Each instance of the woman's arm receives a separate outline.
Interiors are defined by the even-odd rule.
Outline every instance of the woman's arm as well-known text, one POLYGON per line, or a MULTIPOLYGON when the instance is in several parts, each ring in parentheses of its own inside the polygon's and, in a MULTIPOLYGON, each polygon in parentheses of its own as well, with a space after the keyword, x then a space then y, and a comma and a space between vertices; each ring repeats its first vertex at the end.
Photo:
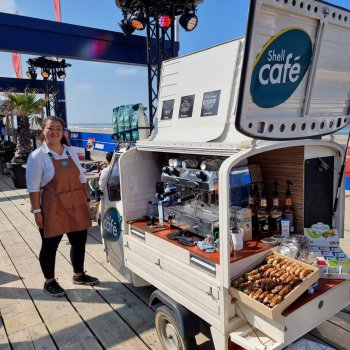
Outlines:
MULTIPOLYGON (((32 207, 33 210, 39 209, 41 210, 40 201, 40 192, 32 192, 30 193, 29 194, 30 200, 32 207)), ((34 213, 36 225, 39 227, 37 228, 43 228, 43 216, 41 211, 40 212, 36 212, 34 213)))

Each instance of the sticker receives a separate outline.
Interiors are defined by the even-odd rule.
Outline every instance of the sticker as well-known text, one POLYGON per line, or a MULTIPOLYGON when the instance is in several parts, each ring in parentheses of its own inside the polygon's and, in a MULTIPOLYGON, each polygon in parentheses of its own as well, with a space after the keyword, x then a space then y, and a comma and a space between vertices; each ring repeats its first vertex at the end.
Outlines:
POLYGON ((260 107, 265 108, 272 108, 277 106, 289 99, 298 87, 305 75, 311 63, 312 51, 312 43, 310 37, 306 31, 301 28, 294 27, 285 29, 274 36, 266 43, 260 52, 255 62, 251 78, 250 92, 254 103, 260 107))
POLYGON ((102 237, 107 241, 118 241, 120 237, 121 231, 121 217, 119 212, 116 208, 112 207, 105 212, 105 213, 102 219, 102 237))
POLYGON ((188 95, 190 96, 185 96, 181 97, 180 107, 179 114, 179 118, 187 118, 192 117, 194 102, 195 95, 188 95))
POLYGON ((217 91, 205 92, 203 95, 202 105, 201 112, 201 117, 213 116, 217 115, 220 98, 221 90, 215 90, 217 91))
POLYGON ((163 101, 162 107, 161 120, 168 120, 172 119, 173 113, 174 101, 176 100, 172 99, 171 100, 167 100, 163 101))
POLYGON ((67 167, 68 165, 68 161, 67 160, 63 160, 61 163, 62 167, 67 167))

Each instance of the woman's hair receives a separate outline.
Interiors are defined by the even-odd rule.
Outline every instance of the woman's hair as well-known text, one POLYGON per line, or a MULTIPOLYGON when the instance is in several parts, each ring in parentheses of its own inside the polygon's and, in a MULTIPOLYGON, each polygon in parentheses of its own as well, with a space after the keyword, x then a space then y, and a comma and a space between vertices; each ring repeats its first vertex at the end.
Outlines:
MULTIPOLYGON (((55 121, 60 123, 64 131, 65 125, 64 120, 58 117, 54 116, 50 116, 43 119, 43 120, 41 124, 41 129, 37 138, 38 141, 42 143, 45 139, 43 134, 43 130, 45 126, 48 121, 55 121)), ((60 140, 62 145, 67 145, 68 147, 68 141, 65 137, 64 134, 60 140)))

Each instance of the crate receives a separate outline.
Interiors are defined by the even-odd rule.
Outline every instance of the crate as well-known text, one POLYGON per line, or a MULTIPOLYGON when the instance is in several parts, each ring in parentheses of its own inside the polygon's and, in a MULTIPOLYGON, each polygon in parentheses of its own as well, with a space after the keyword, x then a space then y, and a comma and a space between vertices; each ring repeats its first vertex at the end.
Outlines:
MULTIPOLYGON (((248 307, 270 319, 275 319, 280 318, 283 311, 290 305, 299 297, 313 284, 319 279, 320 275, 318 268, 294 259, 288 257, 280 254, 276 252, 267 252, 267 254, 262 258, 256 261, 253 266, 243 271, 241 275, 245 273, 250 271, 258 266, 263 263, 266 256, 273 255, 280 257, 286 260, 295 262, 313 271, 311 274, 310 274, 297 286, 278 304, 275 307, 271 308, 260 302, 252 298, 248 295, 235 288, 231 287, 229 289, 230 295, 237 300, 237 302, 247 307, 248 307)), ((233 278, 236 279, 237 277, 233 278)))

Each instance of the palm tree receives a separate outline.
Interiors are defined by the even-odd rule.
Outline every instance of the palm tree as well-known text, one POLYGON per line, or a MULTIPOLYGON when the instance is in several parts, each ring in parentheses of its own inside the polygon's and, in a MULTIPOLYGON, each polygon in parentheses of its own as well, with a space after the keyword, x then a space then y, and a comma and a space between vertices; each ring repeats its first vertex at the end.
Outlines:
POLYGON ((26 87, 23 93, 14 92, 12 89, 4 92, 5 97, 6 99, 2 107, 2 113, 7 112, 7 115, 15 115, 21 119, 21 126, 17 141, 17 146, 13 162, 19 164, 25 164, 32 149, 32 145, 30 135, 30 120, 33 115, 40 113, 47 104, 48 102, 53 96, 45 98, 38 98, 37 90, 26 87))

